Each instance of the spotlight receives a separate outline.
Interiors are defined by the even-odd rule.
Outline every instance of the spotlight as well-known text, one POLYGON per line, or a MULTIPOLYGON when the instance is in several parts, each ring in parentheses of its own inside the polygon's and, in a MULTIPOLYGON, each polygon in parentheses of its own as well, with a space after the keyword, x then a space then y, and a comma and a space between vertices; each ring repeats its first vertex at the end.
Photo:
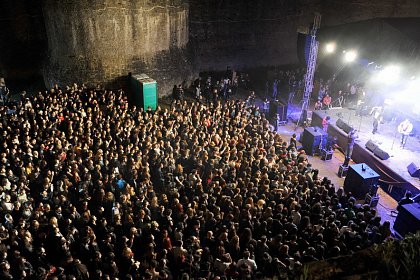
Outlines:
POLYGON ((328 53, 332 53, 334 52, 336 48, 336 44, 334 43, 328 43, 325 48, 326 52, 328 53))
POLYGON ((348 62, 352 62, 356 59, 357 55, 357 53, 353 50, 349 50, 351 51, 346 51, 344 57, 345 61, 348 62))
POLYGON ((396 82, 399 78, 400 72, 400 67, 399 67, 395 65, 388 65, 390 66, 386 66, 379 74, 379 78, 381 82, 387 83, 389 83, 387 84, 396 82))

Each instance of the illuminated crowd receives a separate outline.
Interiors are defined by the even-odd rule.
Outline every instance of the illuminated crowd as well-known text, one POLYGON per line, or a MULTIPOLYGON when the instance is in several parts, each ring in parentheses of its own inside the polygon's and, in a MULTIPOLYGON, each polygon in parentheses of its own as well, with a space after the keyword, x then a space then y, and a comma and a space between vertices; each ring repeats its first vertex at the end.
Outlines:
POLYGON ((214 100, 205 104, 176 100, 168 109, 146 110, 129 105, 125 92, 73 85, 62 89, 57 86, 46 92, 41 92, 24 98, 16 104, 0 107, 0 181, 1 204, 0 227, 0 279, 242 279, 285 278, 303 263, 352 253, 388 239, 391 233, 388 222, 382 223, 375 210, 365 205, 357 205, 354 198, 322 176, 309 163, 304 151, 299 151, 293 142, 270 130, 270 125, 258 108, 241 100, 214 100))

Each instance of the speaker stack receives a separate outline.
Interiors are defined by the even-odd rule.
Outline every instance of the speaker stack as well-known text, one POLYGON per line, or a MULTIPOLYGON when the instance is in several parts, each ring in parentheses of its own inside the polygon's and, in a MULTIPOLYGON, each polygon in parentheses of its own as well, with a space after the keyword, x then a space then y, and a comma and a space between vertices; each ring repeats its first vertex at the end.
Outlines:
POLYGON ((276 117, 278 114, 279 118, 276 121, 287 122, 287 112, 288 108, 287 104, 283 104, 282 102, 273 100, 273 101, 270 102, 269 113, 269 118, 272 119, 276 117))
POLYGON ((378 182, 380 176, 372 169, 364 163, 361 164, 356 164, 349 166, 344 184, 344 189, 346 193, 351 192, 355 198, 359 199, 364 198, 369 193, 375 196, 378 182))
POLYGON ((320 153, 321 150, 325 148, 327 142, 328 134, 318 127, 306 127, 302 135, 302 139, 301 140, 303 148, 308 155, 313 155, 317 153, 320 153))

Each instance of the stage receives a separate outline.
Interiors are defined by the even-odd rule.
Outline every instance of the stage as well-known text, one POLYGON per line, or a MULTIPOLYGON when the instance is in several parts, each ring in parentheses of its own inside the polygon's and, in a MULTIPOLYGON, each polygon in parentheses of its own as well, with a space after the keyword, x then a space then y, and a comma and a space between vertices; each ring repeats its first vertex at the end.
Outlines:
POLYGON ((409 136, 404 149, 400 148, 401 135, 397 132, 397 128, 401 120, 394 122, 389 121, 379 125, 377 134, 372 134, 373 124, 373 117, 368 115, 366 116, 356 116, 356 111, 344 108, 337 108, 326 110, 316 111, 312 112, 312 117, 311 126, 317 126, 322 127, 322 119, 327 115, 331 117, 328 134, 333 136, 337 136, 338 144, 345 152, 347 144, 347 133, 335 124, 339 118, 347 124, 357 130, 358 138, 354 147, 352 156, 352 160, 357 163, 366 163, 380 175, 380 184, 383 189, 398 201, 402 198, 407 190, 411 191, 415 195, 420 193, 420 180, 411 176, 407 168, 412 162, 420 167, 420 136, 409 136), (389 158, 384 160, 375 155, 364 146, 370 141, 377 145, 381 150, 389 154, 389 158))

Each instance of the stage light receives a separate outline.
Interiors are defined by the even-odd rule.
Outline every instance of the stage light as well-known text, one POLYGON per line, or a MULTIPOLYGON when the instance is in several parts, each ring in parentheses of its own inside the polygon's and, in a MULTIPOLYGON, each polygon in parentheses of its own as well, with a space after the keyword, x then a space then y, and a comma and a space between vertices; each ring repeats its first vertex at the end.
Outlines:
POLYGON ((357 55, 357 53, 353 50, 349 50, 351 51, 346 51, 344 56, 345 62, 352 62, 356 59, 357 55))
POLYGON ((395 102, 393 99, 387 98, 384 100, 384 105, 386 105, 390 106, 394 104, 395 102))
POLYGON ((328 53, 332 53, 334 52, 336 48, 336 44, 332 42, 330 43, 328 43, 325 48, 326 52, 328 53))
POLYGON ((400 67, 399 67, 395 65, 391 65, 387 66, 380 72, 378 77, 381 82, 387 83, 389 84, 398 81, 400 73, 400 67))

